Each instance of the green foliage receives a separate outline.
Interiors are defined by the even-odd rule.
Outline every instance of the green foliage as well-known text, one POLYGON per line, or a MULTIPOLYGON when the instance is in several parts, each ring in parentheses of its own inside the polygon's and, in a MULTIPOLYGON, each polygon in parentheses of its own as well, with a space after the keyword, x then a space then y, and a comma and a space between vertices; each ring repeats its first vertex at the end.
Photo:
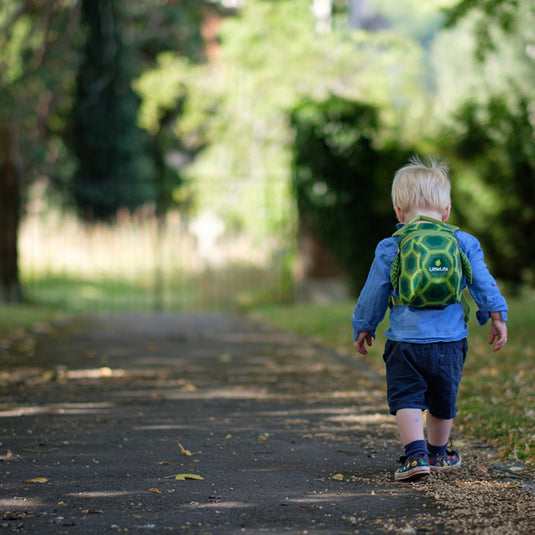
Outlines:
POLYGON ((532 108, 535 96, 532 33, 535 16, 534 3, 524 0, 509 2, 486 0, 482 2, 461 2, 453 12, 450 27, 436 42, 435 53, 438 74, 437 97, 440 120, 446 127, 437 138, 444 154, 448 154, 452 165, 454 218, 468 231, 473 233, 482 241, 487 259, 497 277, 508 282, 515 291, 524 283, 532 284, 534 279, 533 258, 529 244, 533 237, 534 218, 530 207, 534 202, 535 146, 532 108))
POLYGON ((462 0, 461 2, 446 11, 447 16, 446 27, 451 27, 456 25, 463 19, 469 17, 475 13, 477 21, 474 28, 477 45, 476 50, 476 57, 483 62, 488 53, 498 49, 500 45, 500 41, 493 32, 493 28, 497 27, 507 34, 512 34, 518 30, 519 14, 527 4, 526 0, 462 0))
MULTIPOLYGON (((480 213, 462 214, 468 222, 493 213, 481 199, 487 199, 502 212, 515 210, 515 200, 509 207, 487 175, 484 159, 499 160, 499 175, 522 194, 520 177, 530 176, 512 160, 529 160, 530 144, 495 138, 478 157, 472 157, 477 147, 474 127, 450 120, 469 96, 478 109, 474 116, 484 131, 486 124, 479 119, 493 95, 504 95, 506 110, 497 129, 515 127, 522 122, 518 96, 528 105, 533 101, 533 6, 531 0, 484 0, 480 2, 449 0, 375 0, 371 8, 389 24, 379 32, 353 31, 347 24, 347 1, 333 2, 334 22, 330 32, 318 33, 309 0, 251 0, 223 20, 218 36, 222 54, 214 64, 204 64, 201 25, 207 12, 230 13, 211 1, 152 2, 134 0, 114 3, 123 15, 119 49, 124 61, 113 72, 125 85, 116 88, 124 98, 105 115, 77 108, 78 119, 86 119, 94 131, 83 172, 103 173, 95 161, 111 149, 123 159, 102 183, 110 184, 103 201, 112 203, 127 190, 126 206, 135 206, 144 199, 156 199, 162 208, 191 199, 183 184, 196 193, 198 206, 216 211, 231 228, 252 230, 261 240, 275 231, 292 229, 295 219, 290 195, 292 134, 287 114, 302 101, 323 101, 330 94, 376 107, 379 127, 371 143, 373 150, 385 150, 385 139, 395 139, 405 146, 419 144, 426 135, 431 149, 441 142, 437 118, 453 128, 443 152, 453 155, 453 166, 463 171, 456 188, 461 195, 469 191, 480 213), (132 126, 126 133, 114 127, 139 106, 129 87, 134 78, 137 95, 142 99, 139 124, 151 139, 132 126), (466 129, 471 129, 471 155, 460 166, 454 153, 466 129), (452 7, 449 29, 436 35, 444 16, 438 10, 452 7), (247 183, 261 184, 263 194, 252 200, 246 198, 247 183), (169 164, 171 153, 181 164, 194 162, 178 170, 169 164), (470 58, 478 47, 484 51, 482 64, 470 58), (108 128, 100 136, 98 122, 108 128), (130 167, 137 155, 145 156, 130 167), (505 116, 513 122, 505 127, 505 116), (431 55, 436 59, 432 70, 431 55)), ((68 191, 72 185, 74 160, 65 147, 72 133, 69 122, 75 88, 76 52, 83 46, 86 34, 78 27, 81 0, 46 2, 3 0, 0 16, 1 101, 3 109, 14 110, 21 121, 26 179, 45 176, 68 191)), ((374 177, 390 182, 390 172, 373 169, 374 177)), ((86 194, 86 180, 80 182, 80 196, 86 194)), ((524 140, 530 135, 526 125, 524 140)))
MULTIPOLYGON (((347 22, 334 25, 332 31, 325 33, 317 32, 310 0, 280 0, 276 2, 261 0, 248 0, 236 16, 224 19, 220 32, 221 56, 216 65, 190 69, 185 77, 187 96, 184 106, 184 114, 177 123, 177 129, 187 137, 202 138, 206 143, 206 148, 184 172, 184 176, 193 183, 199 205, 208 206, 226 221, 261 236, 292 227, 295 221, 291 191, 292 130, 288 120, 289 111, 306 99, 321 100, 332 94, 377 105, 382 120, 389 128, 409 124, 408 118, 421 113, 421 103, 410 98, 419 91, 421 48, 409 38, 390 31, 374 33, 349 30, 347 22), (249 182, 263 185, 265 195, 252 202, 244 202, 241 187, 249 182), (235 185, 229 189, 229 179, 235 185)), ((408 126, 399 129, 399 135, 405 138, 410 135, 408 126)))
MULTIPOLYGON (((73 140, 71 113, 76 92, 76 73, 80 64, 78 51, 83 47, 87 33, 80 26, 82 0, 63 0, 59 2, 37 2, 33 0, 3 0, 0 15, 0 59, 2 66, 0 73, 0 114, 15 116, 20 126, 21 138, 20 146, 25 182, 30 183, 36 177, 48 180, 47 198, 51 200, 51 193, 59 193, 61 200, 72 197, 73 177, 77 163, 71 151, 73 140)), ((201 23, 205 16, 205 10, 217 11, 217 7, 207 0, 181 0, 179 7, 175 2, 148 3, 144 0, 121 2, 113 0, 112 5, 119 10, 112 24, 119 23, 114 29, 120 36, 116 53, 123 58, 114 76, 128 84, 130 79, 153 65, 158 54, 170 50, 181 53, 197 61, 203 61, 204 43, 201 36, 201 23)), ((140 170, 130 169, 134 174, 119 191, 111 191, 110 197, 124 194, 123 189, 131 197, 127 204, 136 204, 138 199, 153 195, 146 187, 152 173, 150 160, 153 156, 143 133, 139 131, 115 150, 123 155, 145 153, 140 170), (130 190, 137 174, 144 174, 141 187, 135 186, 136 193, 132 196, 130 190)), ((110 112, 109 123, 137 108, 138 104, 126 86, 118 89, 125 98, 125 102, 119 102, 121 109, 110 112)), ((116 127, 107 124, 103 139, 116 127)), ((101 5, 96 1, 86 3, 85 9, 101 5)), ((129 167, 129 157, 122 167, 129 167)), ((125 133, 114 130, 121 137, 125 133)), ((107 17, 108 24, 113 18, 107 17)))
POLYGON ((17 0, 3 0, 0 12, 0 95, 0 115, 6 115, 15 119, 20 131, 20 141, 18 148, 25 185, 37 177, 55 173, 58 166, 61 170, 71 164, 65 158, 67 153, 57 133, 65 132, 66 124, 64 112, 70 105, 74 79, 76 56, 75 48, 78 44, 78 17, 77 0, 66 0, 62 2, 21 2, 17 0))
POLYGON ((159 54, 171 51, 177 52, 195 62, 201 62, 205 61, 204 52, 204 44, 201 32, 201 25, 209 9, 213 12, 217 9, 210 0, 189 0, 148 2, 144 0, 130 0, 126 2, 120 2, 126 18, 125 36, 126 40, 132 42, 135 50, 135 62, 139 71, 143 71, 152 66, 159 54))
POLYGON ((305 102, 292 111, 292 123, 296 132, 294 147, 294 185, 299 210, 311 223, 320 240, 329 247, 349 276, 354 289, 360 288, 365 280, 377 242, 392 233, 395 221, 390 198, 391 180, 396 170, 406 162, 408 153, 396 147, 375 148, 374 144, 379 128, 377 110, 369 105, 332 96, 321 102, 305 102))
POLYGON ((154 198, 152 170, 146 157, 141 132, 137 126, 138 99, 130 87, 132 75, 129 65, 128 52, 123 42, 124 14, 113 0, 83 0, 82 5, 82 22, 88 32, 82 60, 78 71, 76 100, 74 110, 74 147, 79 163, 74 179, 74 198, 80 214, 89 219, 109 220, 115 217, 117 210, 122 207, 133 209, 154 198))
POLYGON ((139 76, 132 86, 141 100, 139 115, 139 125, 149 133, 149 155, 154 165, 154 181, 156 209, 160 216, 174 206, 186 210, 191 202, 191 194, 186 188, 180 168, 195 157, 204 145, 204 140, 178 128, 184 114, 184 109, 193 89, 187 85, 195 64, 203 63, 205 46, 201 33, 201 28, 204 20, 218 12, 218 8, 206 0, 183 0, 178 8, 174 3, 160 3, 150 6, 142 0, 138 0, 125 6, 127 39, 132 41, 133 57, 139 76))
POLYGON ((534 130, 529 103, 521 98, 516 106, 507 105, 505 97, 493 97, 485 107, 468 101, 460 112, 458 119, 463 127, 463 133, 451 143, 461 160, 476 170, 478 178, 460 168, 459 186, 454 199, 457 214, 461 222, 474 231, 485 244, 485 251, 496 276, 512 284, 517 291, 522 283, 534 281, 535 254, 529 244, 535 240, 535 215, 531 207, 535 204, 535 157, 534 130))

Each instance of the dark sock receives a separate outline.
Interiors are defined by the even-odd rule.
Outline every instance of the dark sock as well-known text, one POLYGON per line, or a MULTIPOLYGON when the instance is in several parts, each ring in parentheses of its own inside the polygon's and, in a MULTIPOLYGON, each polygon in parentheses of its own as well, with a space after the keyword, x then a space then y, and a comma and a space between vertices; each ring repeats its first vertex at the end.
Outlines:
POLYGON ((405 451, 405 456, 409 458, 419 454, 419 453, 423 453, 427 454, 428 452, 426 442, 423 440, 417 440, 404 445, 405 451))
POLYGON ((446 451, 447 443, 442 446, 435 446, 429 443, 427 443, 428 452, 433 455, 442 457, 446 456, 446 451))

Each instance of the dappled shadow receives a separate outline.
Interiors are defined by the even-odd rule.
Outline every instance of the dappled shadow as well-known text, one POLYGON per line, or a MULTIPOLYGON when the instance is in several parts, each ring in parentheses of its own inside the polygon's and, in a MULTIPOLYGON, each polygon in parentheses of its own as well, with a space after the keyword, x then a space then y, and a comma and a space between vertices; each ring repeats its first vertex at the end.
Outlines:
POLYGON ((428 482, 400 485, 391 478, 400 451, 393 418, 387 412, 383 382, 360 363, 296 337, 236 319, 213 316, 129 317, 95 319, 36 341, 34 353, 9 364, 12 373, 5 375, 0 414, 1 469, 0 524, 21 531, 45 533, 94 533, 98 531, 178 531, 196 533, 316 532, 335 533, 379 533, 426 530, 437 533, 461 532, 441 516, 442 492, 449 488, 461 492, 464 483, 472 494, 476 484, 490 475, 470 465, 454 479, 432 477, 428 482))
MULTIPOLYGON (((195 532, 216 527, 230 532, 245 529, 291 529, 351 525, 343 516, 353 517, 356 510, 367 511, 367 517, 380 514, 386 497, 376 495, 378 481, 369 482, 369 489, 352 480, 356 471, 382 474, 384 486, 393 486, 386 468, 395 458, 394 451, 381 452, 388 460, 378 458, 378 449, 392 450, 394 436, 391 417, 386 416, 383 390, 373 374, 329 355, 302 339, 230 318, 166 317, 108 318, 67 330, 67 337, 40 339, 24 363, 19 353, 10 381, 4 376, 6 390, 0 410, 1 441, 4 453, 2 462, 9 472, 3 483, 4 499, 0 504, 9 525, 18 521, 52 533, 59 526, 70 530, 103 529, 188 529, 195 532), (174 476, 180 473, 199 475, 203 480, 175 481, 174 476), (373 437, 382 428, 383 443, 378 445, 373 437)), ((407 494, 394 508, 401 514, 410 498, 407 494)))

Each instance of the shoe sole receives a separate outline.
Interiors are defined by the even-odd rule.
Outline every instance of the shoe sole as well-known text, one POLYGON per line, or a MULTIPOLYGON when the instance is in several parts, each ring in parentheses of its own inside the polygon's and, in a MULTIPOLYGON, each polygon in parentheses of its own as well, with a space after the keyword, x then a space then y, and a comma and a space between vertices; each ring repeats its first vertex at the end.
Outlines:
POLYGON ((411 470, 407 472, 401 474, 396 472, 395 475, 395 479, 398 481, 416 480, 429 475, 430 473, 430 467, 426 466, 421 466, 423 467, 418 467, 411 470))

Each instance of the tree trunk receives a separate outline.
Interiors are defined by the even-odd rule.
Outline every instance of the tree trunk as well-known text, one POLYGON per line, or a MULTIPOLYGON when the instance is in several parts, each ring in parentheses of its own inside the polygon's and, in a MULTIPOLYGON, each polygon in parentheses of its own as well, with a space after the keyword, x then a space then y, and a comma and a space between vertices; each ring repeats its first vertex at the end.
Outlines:
POLYGON ((300 271, 298 278, 296 296, 297 300, 302 302, 325 303, 346 299, 348 295, 347 276, 341 269, 330 251, 318 237, 304 211, 300 209, 299 218, 299 228, 298 232, 300 256, 300 271))
POLYGON ((20 191, 21 169, 18 152, 17 133, 12 122, 6 120, 0 122, 0 302, 9 302, 14 303, 22 301, 22 291, 19 280, 18 263, 18 250, 17 246, 20 211, 20 191))

